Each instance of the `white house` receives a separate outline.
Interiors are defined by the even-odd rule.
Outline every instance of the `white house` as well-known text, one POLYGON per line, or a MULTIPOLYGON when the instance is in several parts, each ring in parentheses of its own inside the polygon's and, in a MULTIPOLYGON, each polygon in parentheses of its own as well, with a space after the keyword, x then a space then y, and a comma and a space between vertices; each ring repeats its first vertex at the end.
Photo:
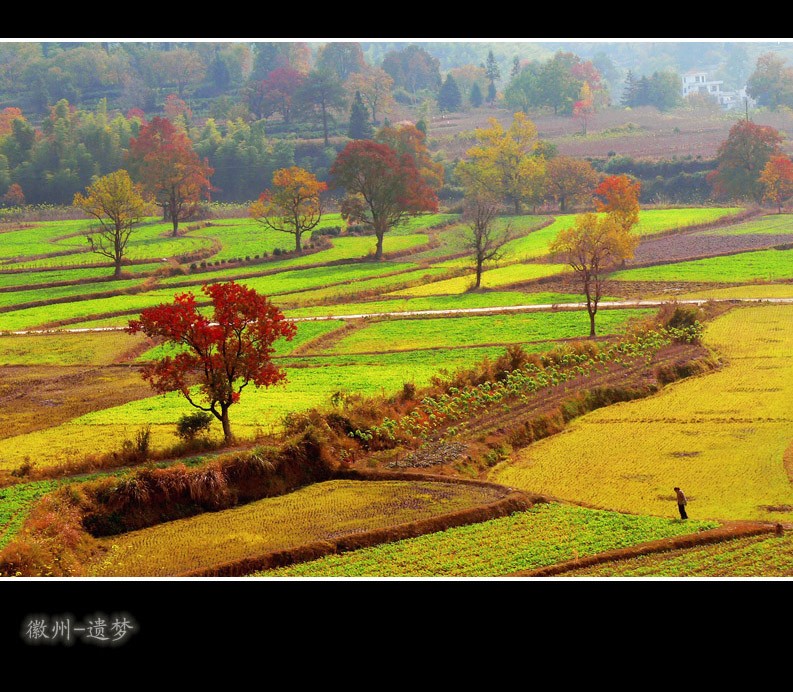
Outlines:
MULTIPOLYGON (((709 96, 721 105, 724 110, 729 110, 743 106, 745 99, 748 99, 745 88, 734 91, 722 91, 723 80, 709 80, 707 72, 697 71, 686 72, 682 77, 682 94, 683 98, 694 93, 698 93, 709 96)), ((754 104, 749 98, 749 105, 754 104)))

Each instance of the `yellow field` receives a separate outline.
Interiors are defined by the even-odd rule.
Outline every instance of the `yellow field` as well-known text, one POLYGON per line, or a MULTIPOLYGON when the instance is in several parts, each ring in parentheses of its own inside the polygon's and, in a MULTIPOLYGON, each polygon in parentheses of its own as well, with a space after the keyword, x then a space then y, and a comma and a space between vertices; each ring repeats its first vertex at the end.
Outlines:
POLYGON ((676 297, 682 299, 717 299, 746 298, 751 299, 774 298, 793 298, 793 282, 784 284, 749 284, 724 288, 698 291, 682 294, 676 297))
MULTIPOLYGON (((567 265, 559 264, 515 264, 487 270, 482 273, 481 282, 482 288, 492 289, 505 287, 513 284, 564 272, 568 269, 567 265)), ((475 282, 475 273, 472 267, 470 275, 426 283, 410 288, 395 291, 384 294, 390 296, 404 296, 415 297, 460 294, 467 292, 475 282)))
POLYGON ((262 500, 233 509, 170 522, 101 541, 110 550, 90 571, 91 576, 169 576, 338 536, 397 525, 495 501, 500 496, 498 491, 477 486, 420 481, 330 481, 316 484, 286 495, 262 500))
MULTIPOLYGON (((96 425, 88 426, 69 422, 50 428, 36 431, 0 440, 0 470, 14 470, 27 458, 34 462, 40 468, 57 466, 71 460, 80 460, 91 454, 98 455, 120 450, 124 439, 133 440, 137 431, 142 427, 138 425, 124 425, 121 421, 114 425, 96 425)), ((156 449, 170 446, 178 442, 174 425, 151 425, 151 448, 156 449)), ((247 430, 240 429, 239 433, 244 437, 247 430)))
POLYGON ((676 383, 651 398, 611 406, 584 416, 572 424, 567 431, 528 447, 490 472, 491 481, 622 511, 672 516, 677 512, 672 487, 681 486, 690 500, 689 515, 693 518, 792 520, 793 516, 793 489, 783 466, 783 453, 793 437, 793 306, 769 306, 738 308, 714 321, 706 331, 705 341, 727 364, 719 371, 676 383), (770 511, 771 506, 788 511, 770 511))

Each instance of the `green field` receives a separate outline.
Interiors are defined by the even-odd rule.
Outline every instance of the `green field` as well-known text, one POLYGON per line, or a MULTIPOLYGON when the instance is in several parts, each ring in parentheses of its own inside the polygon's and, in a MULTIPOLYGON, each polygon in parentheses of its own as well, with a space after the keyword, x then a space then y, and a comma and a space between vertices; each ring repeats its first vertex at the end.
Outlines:
POLYGON ((530 510, 502 518, 333 556, 288 567, 260 572, 255 576, 274 577, 482 577, 506 575, 517 571, 537 568, 614 549, 716 527, 716 522, 684 522, 655 517, 628 515, 553 503, 536 505, 530 510))
POLYGON ((282 550, 333 537, 403 524, 495 501, 500 495, 499 491, 478 486, 420 481, 329 481, 315 484, 282 496, 269 498, 220 512, 209 512, 195 517, 173 521, 103 540, 109 551, 90 573, 94 576, 170 576, 231 561, 257 557, 272 551, 282 550))
MULTIPOLYGON (((588 337, 589 325, 588 317, 580 311, 560 311, 519 314, 491 315, 412 319, 393 319, 377 322, 356 330, 344 337, 327 352, 336 354, 374 352, 386 350, 407 350, 444 347, 463 347, 481 344, 502 344, 588 337)), ((605 310, 597 316, 602 333, 618 333, 631 320, 649 316, 653 310, 605 310)))
POLYGON ((490 291, 482 293, 469 293, 445 296, 434 296, 411 298, 398 298, 338 304, 327 306, 321 305, 287 310, 289 317, 301 317, 339 315, 370 314, 393 312, 472 309, 544 304, 581 303, 582 296, 578 294, 565 294, 545 292, 529 293, 502 291, 490 291))
POLYGON ((793 234, 793 215, 789 214, 773 214, 755 218, 747 222, 701 232, 700 235, 730 236, 735 235, 758 234, 793 234))
POLYGON ((784 250, 768 249, 723 256, 617 271, 609 277, 616 280, 631 281, 734 282, 770 281, 793 278, 793 250, 784 250))
POLYGON ((618 562, 607 563, 589 568, 576 570, 559 575, 567 577, 660 577, 675 578, 694 577, 698 578, 751 577, 773 578, 793 576, 793 537, 787 534, 778 537, 767 535, 743 538, 694 548, 636 557, 618 562))
POLYGON ((46 480, 36 482, 22 483, 4 488, 0 488, 0 549, 4 548, 20 528, 30 508, 36 500, 48 492, 56 489, 60 483, 59 481, 46 480))

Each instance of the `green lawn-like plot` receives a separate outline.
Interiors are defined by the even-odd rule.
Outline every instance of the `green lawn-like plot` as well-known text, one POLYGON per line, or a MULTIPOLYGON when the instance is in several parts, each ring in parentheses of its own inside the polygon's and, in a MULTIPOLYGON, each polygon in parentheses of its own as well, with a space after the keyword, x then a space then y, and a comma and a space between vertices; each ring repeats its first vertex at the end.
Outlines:
POLYGON ((783 250, 769 249, 722 256, 619 271, 612 274, 610 278, 627 281, 733 282, 768 281, 793 278, 793 250, 783 250))

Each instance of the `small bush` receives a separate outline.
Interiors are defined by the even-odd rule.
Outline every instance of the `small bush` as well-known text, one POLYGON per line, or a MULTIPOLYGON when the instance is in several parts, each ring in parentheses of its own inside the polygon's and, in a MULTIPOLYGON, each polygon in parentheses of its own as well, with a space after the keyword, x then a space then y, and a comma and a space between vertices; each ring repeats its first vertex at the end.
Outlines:
POLYGON ((123 462, 128 463, 136 463, 147 460, 150 454, 151 432, 150 425, 147 425, 136 432, 134 440, 127 439, 123 441, 120 455, 123 462))
POLYGON ((202 411, 195 411, 197 412, 182 415, 176 425, 176 432, 178 437, 186 442, 192 442, 200 434, 208 434, 213 416, 209 413, 202 411))
POLYGON ((279 256, 283 253, 282 252, 281 248, 277 247, 273 250, 273 255, 275 256, 279 256))
POLYGON ((35 465, 35 463, 31 461, 29 457, 25 457, 22 464, 18 467, 11 471, 11 476, 23 478, 28 477, 31 473, 35 465))

